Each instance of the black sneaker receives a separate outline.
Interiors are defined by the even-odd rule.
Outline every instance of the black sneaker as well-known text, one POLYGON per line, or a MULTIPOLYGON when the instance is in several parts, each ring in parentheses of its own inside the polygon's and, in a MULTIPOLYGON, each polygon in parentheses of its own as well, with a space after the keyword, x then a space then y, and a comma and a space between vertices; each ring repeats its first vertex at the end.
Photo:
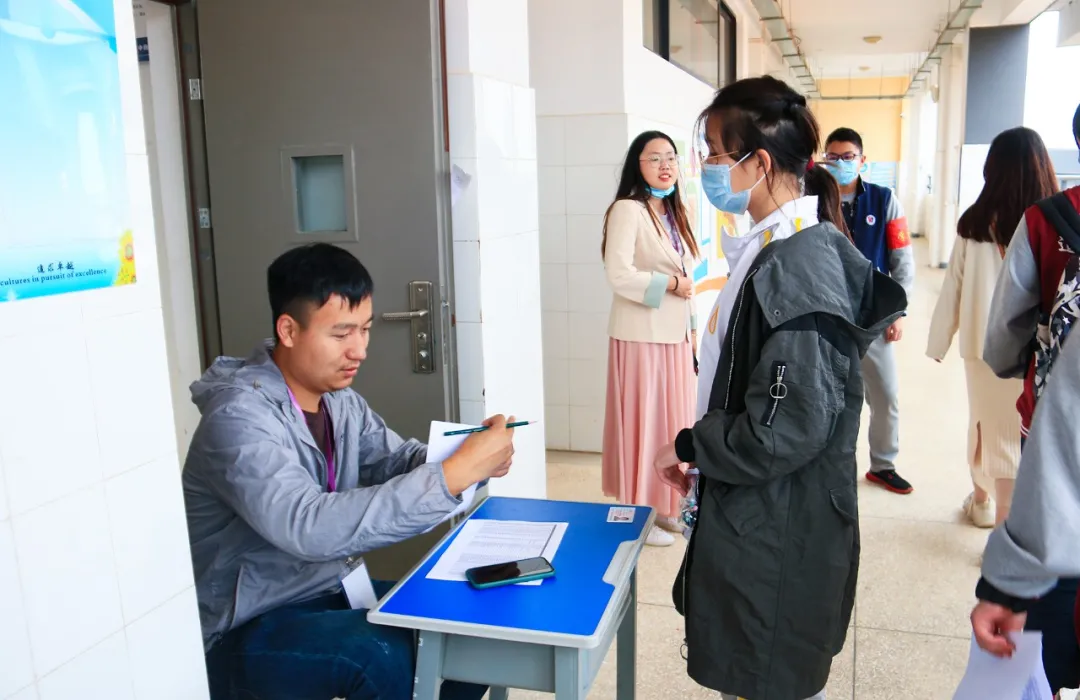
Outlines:
POLYGON ((893 469, 876 472, 869 472, 865 475, 867 480, 897 494, 906 495, 911 493, 914 490, 910 483, 903 478, 893 469))

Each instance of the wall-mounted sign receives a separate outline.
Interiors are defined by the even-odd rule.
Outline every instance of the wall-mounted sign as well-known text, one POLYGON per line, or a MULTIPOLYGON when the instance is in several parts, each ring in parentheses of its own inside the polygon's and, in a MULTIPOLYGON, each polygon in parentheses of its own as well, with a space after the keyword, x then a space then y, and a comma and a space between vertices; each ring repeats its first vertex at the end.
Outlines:
POLYGON ((136 274, 121 106, 113 0, 39 0, 33 3, 0 3, 0 80, 5 108, 0 111, 0 253, 0 302, 11 301, 135 283, 136 274))

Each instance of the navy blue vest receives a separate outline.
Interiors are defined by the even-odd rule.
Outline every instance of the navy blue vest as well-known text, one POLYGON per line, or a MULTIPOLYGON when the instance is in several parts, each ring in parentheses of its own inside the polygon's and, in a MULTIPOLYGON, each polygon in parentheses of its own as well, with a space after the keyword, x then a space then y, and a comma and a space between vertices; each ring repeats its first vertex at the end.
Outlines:
POLYGON ((889 253, 886 232, 890 205, 893 194, 888 188, 865 182, 860 178, 853 204, 846 203, 842 206, 847 225, 852 234, 854 244, 879 272, 890 274, 889 253))

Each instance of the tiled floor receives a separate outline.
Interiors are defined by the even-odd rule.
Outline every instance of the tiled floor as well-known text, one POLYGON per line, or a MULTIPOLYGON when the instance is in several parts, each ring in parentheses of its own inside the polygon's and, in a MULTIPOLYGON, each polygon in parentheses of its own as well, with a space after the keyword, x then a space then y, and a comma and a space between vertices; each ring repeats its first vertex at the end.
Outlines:
MULTIPOLYGON (((970 489, 965 460, 967 413, 963 365, 955 353, 940 366, 924 356, 929 321, 943 277, 943 272, 922 266, 903 339, 898 346, 901 381, 902 449, 899 470, 916 488, 910 496, 893 495, 863 482, 859 491, 863 546, 859 589, 853 625, 845 650, 835 661, 827 692, 830 700, 934 700, 951 698, 965 666, 970 636, 968 619, 978 574, 978 559, 987 534, 961 522, 959 506, 970 489)), ((639 612, 638 697, 649 700, 717 697, 688 679, 680 655, 682 620, 670 603, 670 585, 682 558, 683 544, 664 549, 647 548, 640 562, 641 603, 639 612)), ((549 454, 549 498, 598 501, 600 494, 599 455, 555 453, 549 454)), ((590 700, 614 698, 614 653, 609 659, 589 696, 590 700)), ((532 693, 512 692, 513 700, 551 697, 532 693)))

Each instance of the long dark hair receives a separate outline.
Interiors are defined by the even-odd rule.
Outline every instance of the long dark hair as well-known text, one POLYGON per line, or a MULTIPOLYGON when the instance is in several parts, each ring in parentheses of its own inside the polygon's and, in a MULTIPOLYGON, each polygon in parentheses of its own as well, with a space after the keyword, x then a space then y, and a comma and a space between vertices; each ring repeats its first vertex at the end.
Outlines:
MULTIPOLYGON (((648 143, 656 139, 663 139, 669 143, 677 156, 678 151, 673 140, 661 131, 647 131, 638 135, 629 146, 623 167, 615 199, 605 214, 601 250, 602 256, 606 254, 606 243, 610 213, 615 203, 621 200, 631 200, 643 202, 660 236, 666 235, 662 225, 649 205, 648 200, 651 195, 647 184, 642 173, 641 156, 648 143)), ((677 176, 673 193, 663 199, 665 210, 671 217, 682 241, 695 259, 700 256, 698 245, 693 234, 681 195, 680 182, 677 176)))
POLYGON ((1026 209, 1038 201, 1058 192, 1059 186, 1052 162, 1042 139, 1034 130, 1018 126, 1000 133, 991 144, 983 170, 985 184, 975 203, 968 208, 958 220, 958 236, 978 242, 990 242, 1007 247, 1026 209))
POLYGON ((820 222, 827 222, 833 225, 851 240, 851 235, 843 214, 841 194, 838 183, 834 177, 823 168, 815 164, 811 163, 806 172, 804 182, 804 193, 809 196, 816 196, 818 200, 818 217, 820 222))
POLYGON ((769 75, 736 81, 719 90, 710 106, 698 117, 697 132, 703 134, 707 143, 714 149, 717 145, 709 142, 707 127, 709 119, 715 116, 721 122, 720 136, 724 146, 736 160, 761 149, 770 155, 773 167, 765 177, 771 191, 776 175, 794 176, 799 181, 806 175, 807 167, 818 147, 820 139, 820 127, 807 105, 806 99, 785 83, 769 75))

